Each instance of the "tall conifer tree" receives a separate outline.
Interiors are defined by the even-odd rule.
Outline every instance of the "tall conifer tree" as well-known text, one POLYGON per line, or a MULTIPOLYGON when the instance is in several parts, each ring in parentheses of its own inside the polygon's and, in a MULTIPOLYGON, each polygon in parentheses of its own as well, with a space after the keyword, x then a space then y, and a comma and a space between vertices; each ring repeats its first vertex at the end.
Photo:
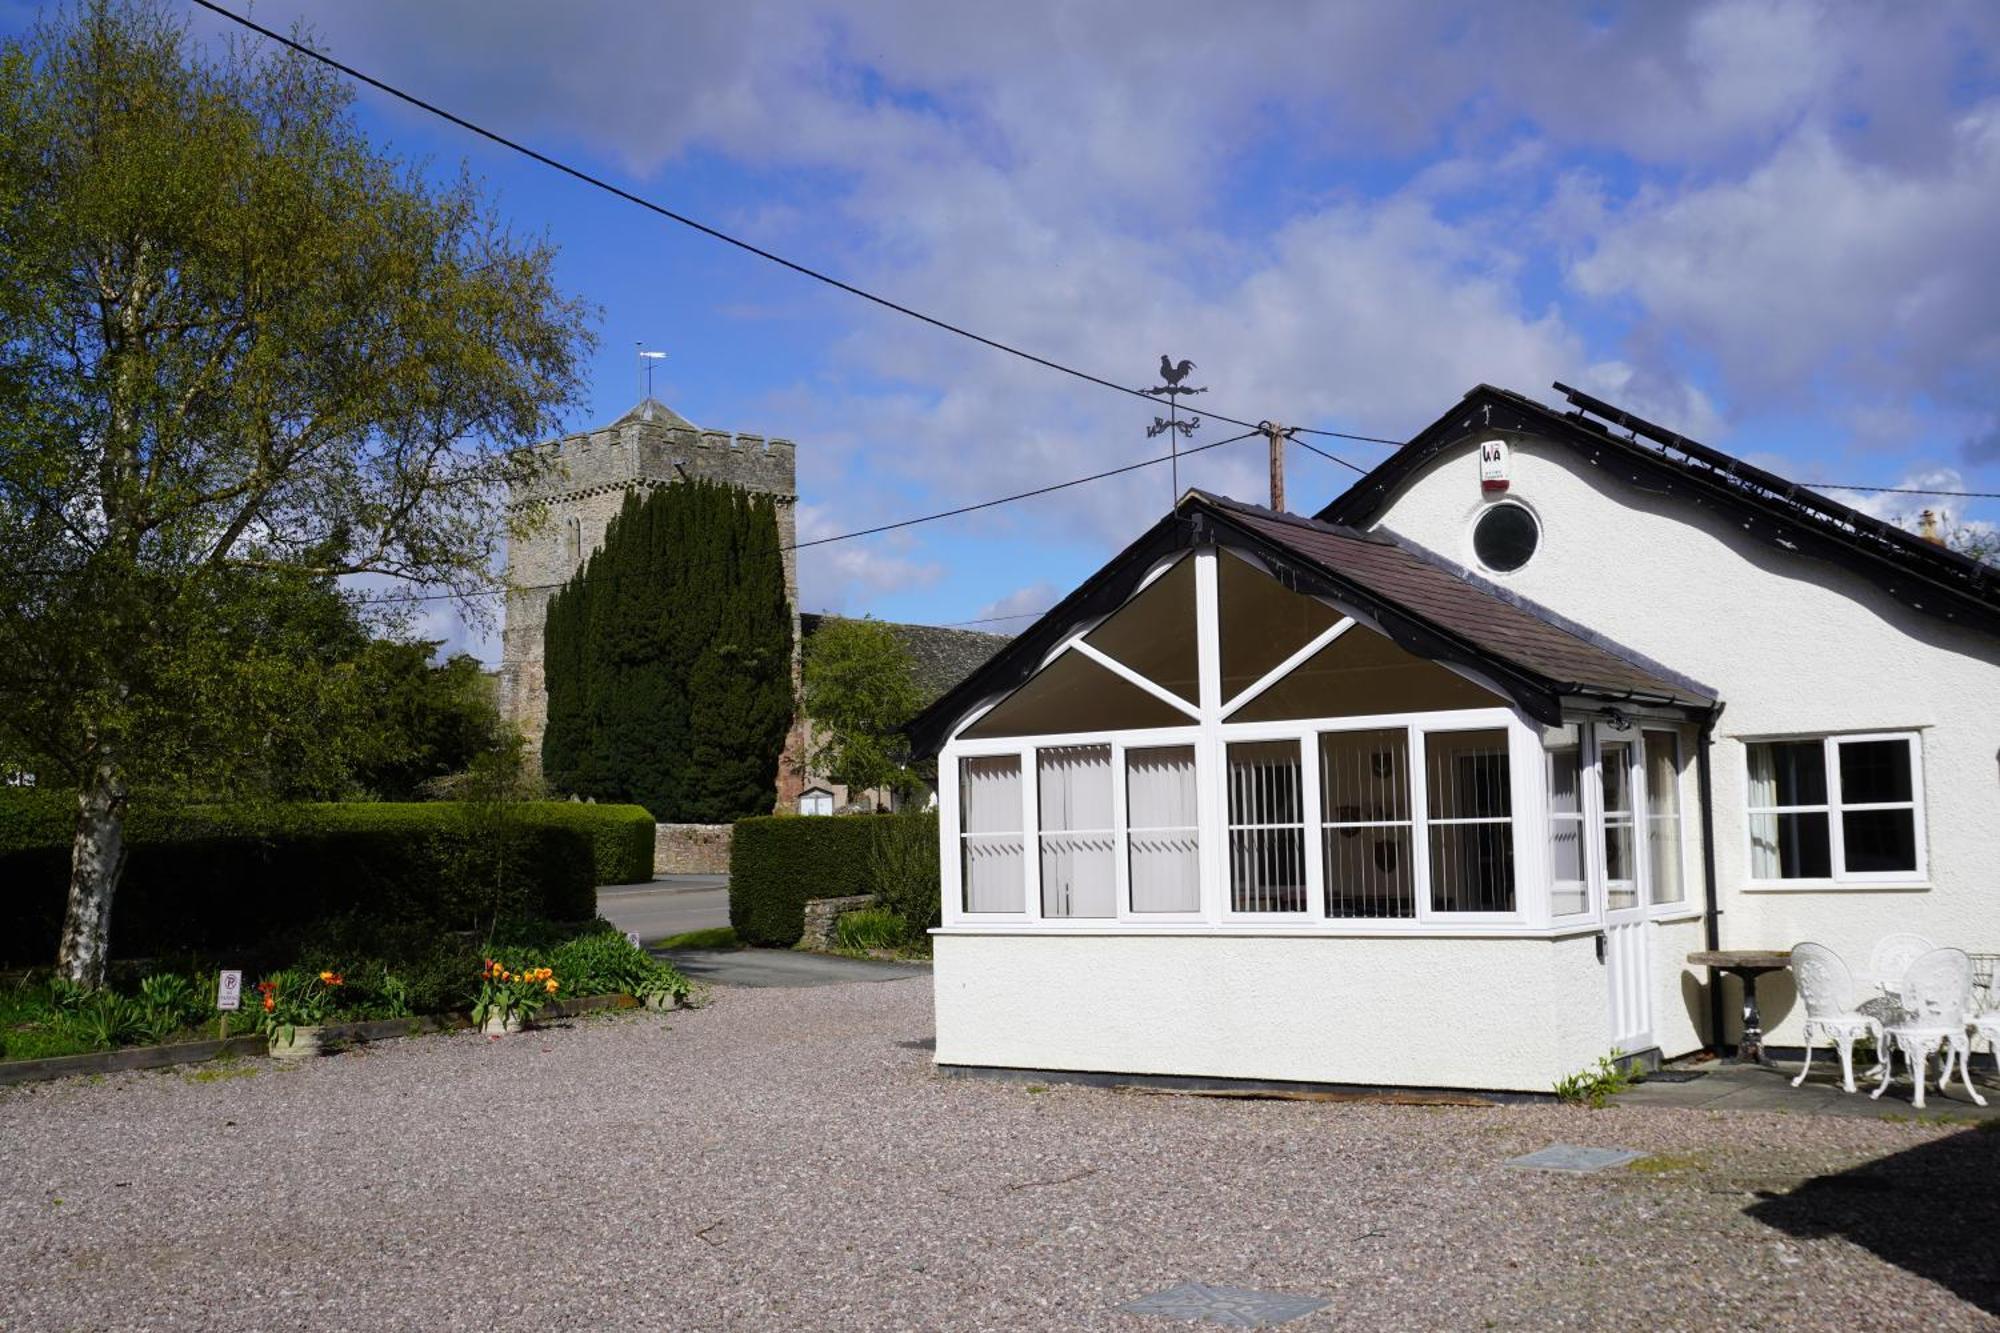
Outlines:
POLYGON ((543 743, 544 773, 560 788, 578 795, 643 804, 664 822, 723 822, 771 810, 783 741, 790 722, 792 630, 773 500, 721 484, 697 481, 630 495, 608 529, 604 545, 550 601, 545 630, 548 724, 543 743))

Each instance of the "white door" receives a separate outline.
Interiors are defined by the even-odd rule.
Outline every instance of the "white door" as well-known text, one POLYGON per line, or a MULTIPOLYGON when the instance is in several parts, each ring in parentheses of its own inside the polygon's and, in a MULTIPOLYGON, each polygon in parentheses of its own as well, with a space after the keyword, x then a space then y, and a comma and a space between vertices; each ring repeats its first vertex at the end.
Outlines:
POLYGON ((1612 1044, 1628 1054, 1655 1047, 1653 1032, 1650 937, 1639 863, 1638 784, 1642 779, 1634 739, 1599 736, 1598 753, 1602 877, 1604 896, 1604 953, 1612 1044))

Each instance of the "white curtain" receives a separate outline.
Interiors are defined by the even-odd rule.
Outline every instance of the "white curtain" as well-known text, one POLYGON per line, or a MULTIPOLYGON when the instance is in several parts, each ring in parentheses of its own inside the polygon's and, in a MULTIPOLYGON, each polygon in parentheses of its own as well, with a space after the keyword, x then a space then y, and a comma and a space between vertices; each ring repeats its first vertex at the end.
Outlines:
POLYGON ((1133 912, 1195 912, 1200 908, 1198 823, 1194 749, 1188 746, 1130 750, 1126 755, 1131 897, 1133 912))
POLYGON ((1021 761, 1017 755, 961 759, 960 792, 964 910, 968 912, 1021 912, 1024 907, 1024 852, 1022 822, 1021 761))
POLYGON ((1041 842, 1042 910, 1044 917, 1112 917, 1116 916, 1115 827, 1109 745, 1043 748, 1037 752, 1041 842))
POLYGON ((1575 744, 1549 751, 1552 864, 1552 912, 1557 915, 1575 914, 1589 910, 1584 858, 1584 813, 1582 804, 1580 750, 1575 744))

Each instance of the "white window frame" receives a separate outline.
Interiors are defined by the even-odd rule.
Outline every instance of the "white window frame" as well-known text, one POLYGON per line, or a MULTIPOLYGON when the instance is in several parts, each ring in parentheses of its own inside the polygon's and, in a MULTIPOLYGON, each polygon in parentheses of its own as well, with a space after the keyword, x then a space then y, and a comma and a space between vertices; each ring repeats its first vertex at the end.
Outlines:
POLYGON ((1808 890, 1851 887, 1924 887, 1928 885, 1928 844, 1921 731, 1914 730, 1820 733, 1743 737, 1741 771, 1744 795, 1743 849, 1746 887, 1758 890, 1808 890), (1813 878, 1759 878, 1754 875, 1755 859, 1753 821, 1759 814, 1826 813, 1832 876, 1813 878), (1752 783, 1750 748, 1760 744, 1806 743, 1816 741, 1823 745, 1827 798, 1824 804, 1789 806, 1751 806, 1752 783), (1838 746, 1845 743, 1904 741, 1910 757, 1911 800, 1904 802, 1844 803, 1841 798, 1838 746), (1910 809, 1913 820, 1915 862, 1914 869, 1882 872, 1850 872, 1846 869, 1843 812, 1910 809))
MULTIPOLYGON (((973 739, 963 736, 999 699, 966 713, 939 756, 940 835, 955 840, 941 862, 945 931, 1051 930, 1066 934, 1194 933, 1199 934, 1495 936, 1569 934, 1588 927, 1587 918, 1571 917, 1553 924, 1549 915, 1546 787, 1539 727, 1511 706, 1249 723, 1229 722, 1228 717, 1354 625, 1381 633, 1371 620, 1336 607, 1344 619, 1317 635, 1270 672, 1229 700, 1221 700, 1216 561, 1236 556, 1205 548, 1164 558, 1134 589, 1144 588, 1180 558, 1194 558, 1200 699, 1194 707, 1155 686, 1148 690, 1190 715, 1185 726, 973 739), (1322 733, 1401 729, 1408 735, 1415 917, 1390 918, 1327 917, 1325 913, 1324 851, 1318 749, 1322 733), (1509 912, 1437 911, 1431 905, 1427 737, 1432 733, 1503 729, 1508 745, 1515 907, 1509 912), (1111 918, 1042 918, 1037 750, 1047 747, 1109 744, 1113 758, 1117 917, 1111 918), (1226 759, 1230 743, 1289 740, 1299 753, 1307 896, 1303 912, 1235 912, 1230 909, 1226 759), (1192 746, 1196 763, 1200 910, 1188 913, 1132 912, 1130 891, 1130 835, 1125 770, 1128 749, 1192 746), (964 911, 957 788, 961 758, 1014 755, 1023 772, 1023 879, 1020 912, 971 914, 964 911)), ((1066 636, 1043 660, 1043 667, 1065 652, 1077 651, 1143 687, 1152 684, 1081 640, 1095 622, 1066 636)), ((1499 695, 1504 693, 1472 672, 1459 672, 1499 695)))

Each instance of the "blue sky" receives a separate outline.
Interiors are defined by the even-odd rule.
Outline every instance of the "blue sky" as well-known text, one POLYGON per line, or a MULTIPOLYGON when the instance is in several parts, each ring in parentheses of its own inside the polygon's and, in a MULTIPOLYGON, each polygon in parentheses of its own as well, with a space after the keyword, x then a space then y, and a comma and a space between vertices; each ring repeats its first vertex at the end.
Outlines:
MULTIPOLYGON (((1548 398, 1552 379, 1576 384, 1800 480, 2000 491, 2000 272, 1992 240, 2000 197, 2000 5, 1730 0, 1685 4, 1079 4, 1029 0, 998 8, 922 0, 728 5, 500 0, 258 0, 253 17, 282 29, 303 18, 337 57, 692 215, 947 319, 1135 386, 1150 383, 1161 352, 1194 359, 1209 402, 1232 415, 1404 438, 1481 380, 1548 398)), ((635 343, 668 351, 655 394, 699 424, 797 440, 803 537, 823 537, 1151 457, 1149 406, 1018 363, 827 291, 363 91, 361 121, 391 151, 481 175, 512 225, 560 243, 562 281, 603 311, 585 426, 615 417, 638 396, 635 343)), ((962 520, 801 553, 805 606, 939 624, 1042 609, 1165 510, 1171 489, 1164 467, 962 520)), ((1246 442, 1189 461, 1180 480, 1255 499, 1264 489, 1261 447, 1246 442)), ((1316 509, 1352 474, 1294 450, 1291 507, 1316 509)), ((440 611, 430 629, 492 658, 494 638, 440 611)), ((2000 502, 1945 502, 1952 523, 2000 519, 2000 502)), ((17 32, 36 6, 0 0, 0 25, 17 32)), ((1926 501, 1883 497, 1866 506, 1905 519, 1926 501)), ((1366 465, 1382 448, 1320 440, 1366 465)))

